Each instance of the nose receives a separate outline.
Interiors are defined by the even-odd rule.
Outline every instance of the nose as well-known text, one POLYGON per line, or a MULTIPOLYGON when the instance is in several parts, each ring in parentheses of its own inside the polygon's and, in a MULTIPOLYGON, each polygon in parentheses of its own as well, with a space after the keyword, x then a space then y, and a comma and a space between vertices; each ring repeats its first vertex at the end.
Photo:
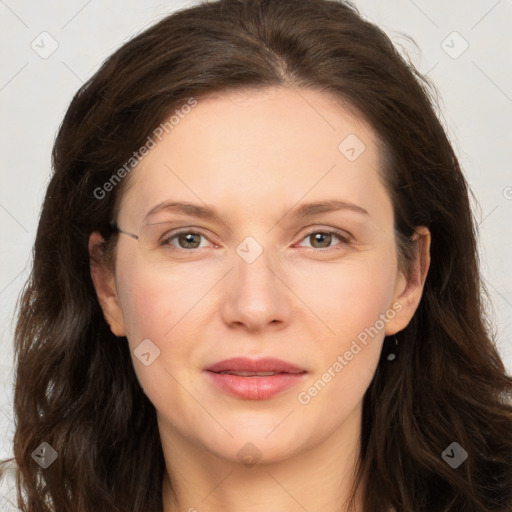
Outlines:
POLYGON ((289 323, 293 305, 293 294, 287 281, 286 274, 278 264, 269 249, 260 250, 249 240, 247 245, 241 244, 234 258, 234 267, 227 277, 224 283, 225 300, 224 300, 221 313, 225 322, 231 325, 243 326, 250 331, 258 331, 264 329, 269 325, 280 328, 289 323), (249 249, 245 254, 242 249, 249 249))

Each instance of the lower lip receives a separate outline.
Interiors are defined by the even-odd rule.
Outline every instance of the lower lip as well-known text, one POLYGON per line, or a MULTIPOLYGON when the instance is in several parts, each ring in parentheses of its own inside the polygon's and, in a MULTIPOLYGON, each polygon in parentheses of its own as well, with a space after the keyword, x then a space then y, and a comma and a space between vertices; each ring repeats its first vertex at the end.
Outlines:
POLYGON ((306 373, 295 374, 283 373, 270 376, 260 376, 246 377, 228 374, 222 374, 208 371, 206 372, 210 377, 211 381, 219 388, 228 394, 235 397, 244 399, 259 400, 268 399, 296 385, 303 380, 306 373))

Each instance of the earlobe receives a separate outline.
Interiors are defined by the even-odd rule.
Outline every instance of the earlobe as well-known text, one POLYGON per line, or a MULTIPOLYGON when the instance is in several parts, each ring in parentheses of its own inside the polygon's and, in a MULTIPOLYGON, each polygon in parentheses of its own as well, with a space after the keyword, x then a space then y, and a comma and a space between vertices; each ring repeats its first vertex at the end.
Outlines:
POLYGON ((393 303, 399 302, 401 306, 400 312, 386 327, 386 335, 392 335, 403 329, 408 325, 419 305, 422 296, 425 283, 430 264, 430 251, 431 235, 429 229, 424 226, 420 226, 415 229, 415 235, 412 237, 415 242, 415 258, 412 263, 411 270, 408 276, 400 273, 397 279, 393 303))
POLYGON ((121 337, 126 335, 121 307, 119 301, 113 272, 105 267, 103 263, 103 239, 98 232, 93 232, 89 239, 90 274, 101 307, 106 321, 109 325, 112 332, 116 336, 121 337))

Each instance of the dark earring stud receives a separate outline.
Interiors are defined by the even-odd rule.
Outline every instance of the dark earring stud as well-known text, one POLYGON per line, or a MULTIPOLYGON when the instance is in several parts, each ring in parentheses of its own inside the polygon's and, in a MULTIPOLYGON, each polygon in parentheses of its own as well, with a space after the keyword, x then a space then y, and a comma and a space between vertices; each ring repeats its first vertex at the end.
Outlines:
POLYGON ((396 337, 394 337, 394 343, 393 348, 391 348, 389 354, 388 352, 387 359, 388 361, 392 361, 396 359, 397 358, 398 350, 397 351, 398 343, 396 337))

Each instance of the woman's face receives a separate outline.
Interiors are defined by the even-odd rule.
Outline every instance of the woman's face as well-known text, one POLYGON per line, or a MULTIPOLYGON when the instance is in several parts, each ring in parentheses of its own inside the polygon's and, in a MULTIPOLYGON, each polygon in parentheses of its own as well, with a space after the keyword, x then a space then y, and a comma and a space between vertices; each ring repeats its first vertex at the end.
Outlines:
MULTIPOLYGON (((251 456, 267 461, 283 459, 315 446, 336 432, 356 430, 363 397, 376 369, 384 337, 405 328, 420 300, 423 277, 407 279, 398 271, 391 200, 377 173, 381 166, 374 133, 366 124, 348 114, 323 92, 275 88, 243 94, 228 93, 200 101, 144 158, 129 175, 130 182, 121 204, 118 225, 122 230, 140 235, 140 241, 120 234, 114 275, 93 268, 93 276, 105 316, 115 334, 127 337, 137 378, 156 409, 163 441, 176 444, 182 441, 233 462, 251 456), (219 374, 206 370, 214 364, 233 358, 259 359, 274 358, 295 366, 302 373, 261 376, 219 374), (216 211, 218 219, 162 208, 148 216, 148 212, 165 202, 185 202, 216 211), (331 203, 332 209, 304 205, 331 203)), ((287 370, 274 364, 260 368, 228 363, 223 366, 234 371, 287 370)))

